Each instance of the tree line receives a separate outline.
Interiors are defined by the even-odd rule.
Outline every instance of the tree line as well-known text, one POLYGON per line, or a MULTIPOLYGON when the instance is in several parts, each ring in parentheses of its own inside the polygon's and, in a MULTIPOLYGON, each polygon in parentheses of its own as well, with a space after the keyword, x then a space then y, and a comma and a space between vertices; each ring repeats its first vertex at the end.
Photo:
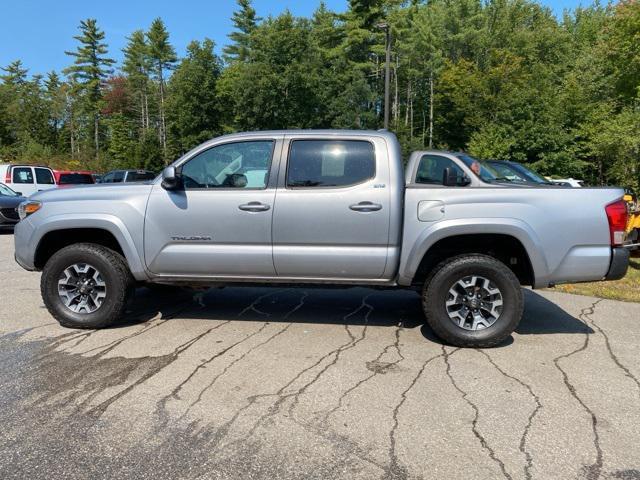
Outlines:
POLYGON ((212 39, 193 40, 179 59, 163 20, 155 19, 147 29, 130 33, 120 66, 112 59, 103 32, 94 18, 80 22, 76 49, 67 53, 71 64, 61 72, 31 75, 19 59, 2 68, 0 87, 0 160, 39 162, 70 168, 144 168, 156 170, 208 138, 234 131, 292 128, 382 128, 384 111, 385 24, 391 33, 391 130, 397 134, 405 151, 427 148, 464 150, 478 157, 522 161, 545 175, 580 177, 594 185, 613 184, 640 189, 640 1, 624 0, 604 6, 597 2, 556 17, 550 9, 532 0, 349 0, 346 12, 336 14, 321 3, 310 18, 296 17, 289 12, 260 19, 249 0, 239 0, 228 44, 218 56, 212 39))

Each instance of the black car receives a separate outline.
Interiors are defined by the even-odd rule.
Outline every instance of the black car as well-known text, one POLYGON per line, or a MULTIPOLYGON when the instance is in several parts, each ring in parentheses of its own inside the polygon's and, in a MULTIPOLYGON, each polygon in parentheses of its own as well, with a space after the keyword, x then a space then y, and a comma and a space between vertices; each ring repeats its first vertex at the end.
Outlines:
POLYGON ((0 229, 11 228, 19 221, 17 209, 18 205, 27 199, 5 185, 0 182, 0 229))
POLYGON ((99 183, 132 183, 149 181, 155 179, 157 175, 153 172, 144 170, 113 170, 103 175, 99 183))

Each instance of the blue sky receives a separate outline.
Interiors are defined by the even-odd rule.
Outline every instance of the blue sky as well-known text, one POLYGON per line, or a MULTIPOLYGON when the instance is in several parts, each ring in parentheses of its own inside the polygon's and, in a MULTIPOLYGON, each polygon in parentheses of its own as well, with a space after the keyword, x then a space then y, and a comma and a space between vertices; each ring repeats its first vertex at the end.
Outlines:
MULTIPOLYGON (((44 73, 53 69, 60 70, 70 63, 70 58, 64 54, 64 50, 75 50, 76 43, 72 37, 77 34, 77 27, 81 19, 97 18, 99 26, 106 32, 106 40, 110 48, 111 56, 119 60, 128 35, 135 29, 147 29, 151 21, 160 15, 167 25, 178 54, 183 55, 187 44, 193 39, 212 38, 218 45, 218 52, 227 40, 227 35, 232 29, 230 18, 236 7, 236 0, 157 0, 153 1, 121 0, 93 1, 81 0, 0 0, 0 66, 5 66, 13 60, 21 59, 31 73, 44 73)), ((281 0, 254 0, 254 4, 260 16, 275 15, 288 8, 296 15, 310 15, 319 4, 319 0, 303 1, 281 0)), ((560 1, 542 0, 559 15, 566 8, 573 8, 579 4, 579 0, 564 0, 560 1)), ((324 0, 329 8, 338 11, 344 10, 348 0, 324 0)))

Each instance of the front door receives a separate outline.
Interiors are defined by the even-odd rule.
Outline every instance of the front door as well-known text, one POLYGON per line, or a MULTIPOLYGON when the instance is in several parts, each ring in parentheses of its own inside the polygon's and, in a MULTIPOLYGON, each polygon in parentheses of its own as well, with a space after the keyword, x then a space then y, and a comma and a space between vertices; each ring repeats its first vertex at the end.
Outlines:
POLYGON ((290 139, 286 169, 280 168, 282 177, 276 197, 273 226, 274 260, 277 274, 282 277, 341 279, 380 279, 384 274, 388 255, 390 215, 390 176, 384 140, 369 141, 356 136, 352 139, 309 139, 302 137, 290 139))
POLYGON ((145 225, 145 260, 150 271, 159 275, 183 277, 275 276, 272 253, 271 231, 276 182, 273 160, 278 142, 272 138, 219 144, 196 154, 177 168, 183 179, 184 189, 177 191, 166 191, 159 185, 154 185, 148 204, 145 225))

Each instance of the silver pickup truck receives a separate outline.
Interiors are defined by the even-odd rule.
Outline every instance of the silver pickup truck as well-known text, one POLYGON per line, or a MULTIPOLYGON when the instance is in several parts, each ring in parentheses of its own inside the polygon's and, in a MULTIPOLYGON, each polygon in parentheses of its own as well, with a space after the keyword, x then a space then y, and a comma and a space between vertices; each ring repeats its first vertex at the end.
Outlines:
POLYGON ((21 220, 15 229, 16 261, 27 270, 42 270, 41 291, 46 307, 63 326, 78 328, 102 328, 121 318, 134 287, 142 283, 200 287, 236 284, 323 284, 415 289, 421 293, 426 321, 443 340, 457 346, 488 347, 502 342, 518 325, 524 308, 521 285, 543 288, 559 283, 623 278, 628 265, 628 252, 622 248, 627 213, 620 189, 527 188, 498 181, 464 154, 434 151, 412 153, 405 172, 399 142, 390 132, 356 131, 283 131, 235 134, 214 139, 198 147, 167 167, 160 178, 145 184, 99 185, 43 192, 32 197, 19 208, 21 220))

